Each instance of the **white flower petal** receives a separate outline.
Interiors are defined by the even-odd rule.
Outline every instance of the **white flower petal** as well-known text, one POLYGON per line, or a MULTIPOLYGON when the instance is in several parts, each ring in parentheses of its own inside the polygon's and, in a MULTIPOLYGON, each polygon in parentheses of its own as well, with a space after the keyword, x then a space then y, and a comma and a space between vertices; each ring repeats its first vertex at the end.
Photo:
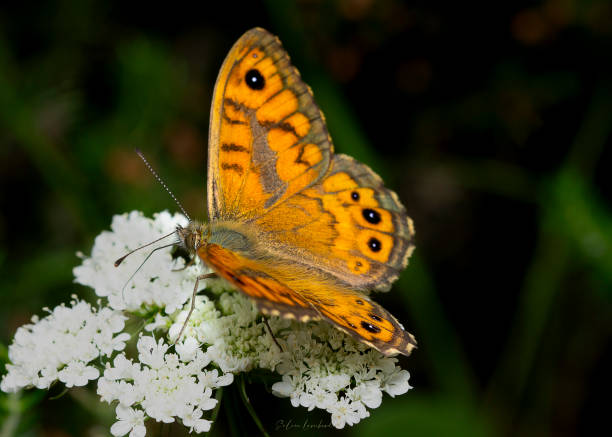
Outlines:
POLYGON ((14 391, 29 386, 35 386, 39 388, 48 388, 53 381, 59 379, 69 387, 86 385, 89 380, 95 379, 100 375, 96 369, 86 364, 109 352, 105 349, 103 338, 113 341, 113 334, 105 321, 111 316, 123 320, 124 316, 117 312, 108 309, 98 312, 85 302, 74 300, 69 307, 61 305, 53 309, 46 317, 33 319, 33 323, 25 325, 19 328, 9 349, 9 358, 12 364, 7 367, 8 373, 4 375, 0 387, 6 391, 14 391))

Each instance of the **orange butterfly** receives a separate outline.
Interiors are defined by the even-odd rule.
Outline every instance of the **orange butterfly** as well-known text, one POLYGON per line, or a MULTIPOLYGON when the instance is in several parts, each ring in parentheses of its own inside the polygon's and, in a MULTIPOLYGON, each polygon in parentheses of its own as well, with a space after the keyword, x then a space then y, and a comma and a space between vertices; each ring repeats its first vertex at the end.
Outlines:
POLYGON ((365 296, 369 290, 388 290, 406 264, 413 249, 414 228, 396 194, 384 187, 381 179, 368 167, 345 155, 334 154, 324 117, 314 100, 312 91, 303 81, 277 38, 260 27, 247 32, 236 42, 223 63, 215 87, 211 111, 208 162, 208 224, 192 223, 176 231, 184 246, 220 275, 254 300, 262 313, 301 320, 323 319, 386 355, 409 354, 416 344, 415 340, 390 313, 365 296))

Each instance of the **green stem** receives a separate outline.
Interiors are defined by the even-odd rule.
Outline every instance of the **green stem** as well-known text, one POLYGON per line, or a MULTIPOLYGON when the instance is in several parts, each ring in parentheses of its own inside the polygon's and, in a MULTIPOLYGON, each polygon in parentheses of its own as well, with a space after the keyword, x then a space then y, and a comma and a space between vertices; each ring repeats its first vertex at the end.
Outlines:
POLYGON ((5 420, 0 429, 0 437, 10 437, 16 435, 16 431, 21 419, 20 393, 16 393, 10 394, 7 397, 6 407, 8 411, 8 416, 5 420))
POLYGON ((64 388, 60 393, 51 397, 49 397, 49 400, 54 400, 58 399, 62 397, 67 393, 68 393, 68 388, 64 388))
POLYGON ((228 392, 228 399, 223 403, 223 407, 228 419, 229 433, 232 436, 242 436, 247 434, 244 428, 244 423, 235 413, 239 411, 240 405, 237 399, 237 395, 236 390, 237 390, 234 386, 230 386, 228 392))
POLYGON ((220 387, 215 390, 215 396, 214 396, 217 401, 217 403, 212 411, 209 420, 212 422, 210 430, 204 435, 209 435, 212 431, 214 425, 217 419, 219 411, 220 411, 221 402, 223 395, 223 387, 220 387))
POLYGON ((239 382, 239 389, 242 401, 244 405, 253 419, 260 431, 264 436, 269 437, 269 435, 266 431, 262 423, 249 400, 246 390, 245 383, 245 379, 243 375, 238 376, 239 382))

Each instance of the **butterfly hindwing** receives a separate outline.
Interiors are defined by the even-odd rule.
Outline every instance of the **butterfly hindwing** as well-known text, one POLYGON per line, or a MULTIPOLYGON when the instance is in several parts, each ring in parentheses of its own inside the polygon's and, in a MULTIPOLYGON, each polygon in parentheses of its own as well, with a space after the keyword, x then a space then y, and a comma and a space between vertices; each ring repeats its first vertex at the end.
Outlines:
POLYGON ((333 275, 350 287, 363 290, 387 290, 405 266, 414 247, 413 243, 414 231, 411 220, 394 192, 385 188, 380 177, 365 165, 345 155, 333 155, 329 173, 322 181, 301 191, 285 202, 268 210, 260 217, 253 219, 258 228, 280 244, 271 250, 278 250, 278 256, 292 258, 333 275))
POLYGON ((198 252, 199 256, 219 274, 255 301, 260 310, 266 314, 296 319, 304 322, 309 320, 324 319, 355 338, 375 348, 387 356, 399 353, 408 355, 416 344, 414 337, 405 330, 390 313, 361 293, 342 287, 331 278, 325 275, 308 273, 308 269, 301 265, 274 260, 248 258, 215 244, 209 244, 198 252))

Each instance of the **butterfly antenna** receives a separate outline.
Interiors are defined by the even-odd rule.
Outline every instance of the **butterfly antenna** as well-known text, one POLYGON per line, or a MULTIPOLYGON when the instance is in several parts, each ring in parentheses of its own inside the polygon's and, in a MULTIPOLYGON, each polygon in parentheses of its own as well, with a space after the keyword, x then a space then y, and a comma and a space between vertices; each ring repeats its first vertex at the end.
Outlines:
MULTIPOLYGON (((149 253, 136 270, 125 283, 122 289, 122 297, 125 299, 124 293, 127 286, 134 277, 140 270, 149 259, 156 251, 169 247, 175 246, 178 243, 172 243, 167 245, 161 246, 154 249, 149 253)), ((155 242, 153 242, 143 247, 145 247, 155 242)), ((126 257, 119 259, 122 261, 126 257)), ((118 266, 117 262, 115 262, 115 266, 118 266)), ((164 238, 166 237, 161 237, 164 238)), ((155 240, 158 241, 160 240, 155 240)), ((131 253, 134 251, 130 252, 131 253)))
MULTIPOLYGON (((130 255, 135 252, 139 250, 147 247, 172 235, 175 234, 176 230, 175 230, 151 242, 136 248, 130 251, 126 254, 118 259, 114 262, 114 266, 117 267, 130 255)), ((177 243, 172 243, 175 244, 177 243)), ((167 246, 162 246, 165 247, 167 246)))
POLYGON ((164 182, 158 174, 152 167, 143 154, 139 149, 135 149, 136 152, 140 158, 141 158, 148 169, 167 192, 172 198, 189 221, 190 222, 192 221, 190 217, 173 193, 164 182))

